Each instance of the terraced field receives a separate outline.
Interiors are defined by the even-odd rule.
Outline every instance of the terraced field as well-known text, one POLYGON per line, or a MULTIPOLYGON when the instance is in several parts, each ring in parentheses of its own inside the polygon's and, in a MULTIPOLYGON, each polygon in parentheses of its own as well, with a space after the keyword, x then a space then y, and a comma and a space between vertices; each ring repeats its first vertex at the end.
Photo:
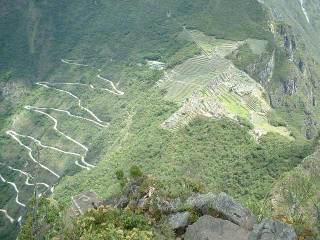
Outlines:
POLYGON ((188 60, 184 63, 175 68, 171 71, 166 73, 164 78, 161 83, 161 87, 167 90, 166 99, 176 101, 178 102, 183 101, 189 96, 196 90, 200 89, 211 83, 215 81, 216 77, 219 73, 216 68, 214 61, 210 59, 205 55, 201 55, 188 60))
POLYGON ((62 64, 72 66, 77 73, 77 68, 88 68, 90 74, 84 79, 91 79, 94 83, 81 80, 77 82, 62 82, 60 77, 57 82, 38 82, 39 89, 37 90, 40 97, 36 98, 34 105, 26 105, 20 114, 16 116, 12 124, 12 129, 7 129, 6 134, 11 140, 7 149, 3 151, 1 156, 3 160, 0 164, 0 179, 9 192, 16 195, 7 203, 6 208, 0 210, 4 217, 12 223, 23 220, 21 216, 28 210, 28 200, 33 194, 36 171, 39 196, 53 192, 55 186, 61 177, 74 174, 82 170, 90 171, 95 166, 93 162, 88 162, 87 155, 91 144, 104 129, 109 127, 109 123, 105 116, 108 111, 106 107, 95 107, 94 104, 101 105, 108 94, 110 98, 123 96, 125 93, 119 90, 115 84, 101 75, 101 70, 79 62, 62 59, 62 64))
POLYGON ((232 62, 224 58, 231 53, 244 43, 248 43, 254 52, 259 53, 264 52, 266 45, 266 41, 253 39, 249 39, 246 41, 233 41, 216 39, 215 37, 206 35, 196 30, 189 30, 184 28, 184 32, 179 37, 195 42, 202 51, 202 55, 194 57, 166 72, 164 78, 159 81, 159 87, 166 90, 166 98, 169 100, 183 103, 183 107, 166 121, 162 125, 163 128, 175 131, 181 126, 189 123, 196 115, 201 115, 218 118, 225 116, 235 119, 239 116, 247 119, 253 123, 255 127, 255 132, 261 135, 270 131, 279 133, 286 136, 290 135, 286 129, 273 127, 267 121, 266 114, 271 108, 263 97, 264 90, 262 86, 252 79, 249 75, 235 67, 232 62))

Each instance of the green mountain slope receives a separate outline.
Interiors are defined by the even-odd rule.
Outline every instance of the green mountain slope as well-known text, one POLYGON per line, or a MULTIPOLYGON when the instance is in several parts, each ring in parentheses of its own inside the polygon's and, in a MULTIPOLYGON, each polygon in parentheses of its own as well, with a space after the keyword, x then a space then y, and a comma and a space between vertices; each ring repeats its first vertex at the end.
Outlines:
MULTIPOLYGON (((310 141, 305 140, 306 131, 316 130, 317 104, 311 109, 309 96, 304 98, 305 88, 301 85, 313 84, 318 65, 313 55, 303 56, 303 41, 295 40, 294 61, 290 61, 286 51, 281 45, 287 35, 299 34, 270 16, 268 10, 256 0, 156 1, 150 0, 128 1, 100 0, 90 1, 16 1, 1 3, 0 28, 3 33, 0 38, 1 54, 5 60, 0 63, 1 108, 0 113, 0 160, 1 188, 4 192, 0 199, 1 219, 0 239, 14 239, 19 220, 24 220, 28 210, 28 200, 33 194, 33 178, 37 172, 40 192, 44 195, 52 193, 55 199, 68 203, 73 195, 93 189, 104 197, 110 196, 117 188, 114 172, 119 169, 129 169, 131 165, 138 165, 145 171, 165 180, 171 180, 182 176, 199 179, 208 185, 208 191, 226 191, 243 203, 255 209, 280 175, 297 167, 312 150, 310 141), (173 131, 166 129, 163 124, 180 113, 173 131), (294 95, 291 89, 291 76, 302 78, 294 95), (299 56, 307 69, 305 74, 299 67, 299 56), (278 33, 271 32, 270 21, 274 21, 278 33), (152 60, 166 68, 150 67, 152 60), (291 108, 297 109, 291 116, 291 108), (270 71, 264 67, 271 65, 270 71), (164 81, 168 76, 172 81, 164 81)), ((313 86, 312 95, 317 98, 317 89, 313 86)))

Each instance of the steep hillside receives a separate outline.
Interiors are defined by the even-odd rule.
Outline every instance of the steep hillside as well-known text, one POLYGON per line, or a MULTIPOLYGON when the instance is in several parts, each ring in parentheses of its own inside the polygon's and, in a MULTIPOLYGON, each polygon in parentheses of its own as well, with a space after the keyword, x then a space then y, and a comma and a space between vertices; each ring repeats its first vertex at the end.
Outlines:
MULTIPOLYGON (((1 3, 0 28, 3 32, 0 38, 1 54, 5 60, 0 63, 1 108, 0 113, 0 170, 2 194, 0 200, 1 220, 0 239, 14 239, 19 226, 26 218, 26 212, 30 211, 28 201, 33 195, 35 181, 42 196, 52 194, 58 202, 70 203, 72 196, 93 189, 104 197, 113 195, 118 187, 114 174, 117 169, 127 169, 132 165, 139 165, 144 171, 169 182, 181 176, 199 179, 208 186, 209 191, 225 191, 255 211, 273 183, 284 173, 296 168, 313 150, 310 142, 305 137, 312 138, 317 128, 318 108, 317 74, 319 69, 316 55, 303 53, 309 38, 313 38, 317 35, 306 31, 307 38, 301 38, 292 22, 280 22, 257 0, 213 0, 155 1, 151 0, 127 1, 102 0, 88 1, 28 1, 16 0, 9 3, 1 3)), ((310 16, 309 22, 316 24, 314 17, 310 16)))
POLYGON ((301 165, 300 165, 290 172, 283 174, 279 180, 274 184, 268 196, 267 203, 268 208, 273 210, 269 214, 274 217, 285 219, 287 219, 287 222, 299 225, 299 232, 308 232, 315 235, 320 233, 319 219, 320 217, 319 204, 320 206, 319 197, 319 166, 320 162, 319 147, 317 146, 316 152, 304 159, 301 165))

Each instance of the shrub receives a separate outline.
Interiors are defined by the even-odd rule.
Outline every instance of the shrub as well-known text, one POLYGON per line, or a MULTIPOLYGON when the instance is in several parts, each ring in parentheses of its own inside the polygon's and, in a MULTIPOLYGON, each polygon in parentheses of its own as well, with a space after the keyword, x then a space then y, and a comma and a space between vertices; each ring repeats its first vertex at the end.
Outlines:
POLYGON ((93 210, 89 211, 81 217, 75 218, 73 222, 73 232, 67 233, 67 237, 74 239, 78 239, 82 237, 84 239, 123 239, 138 240, 143 239, 147 240, 152 239, 153 234, 151 227, 151 223, 147 217, 135 213, 130 210, 126 210, 121 213, 120 210, 112 208, 105 208, 102 206, 97 210, 93 210))
POLYGON ((130 178, 132 179, 136 179, 143 176, 143 174, 141 170, 138 166, 134 165, 130 168, 130 178))
POLYGON ((255 129, 254 128, 254 125, 248 120, 245 118, 238 116, 237 115, 237 119, 240 125, 246 127, 251 130, 255 129))

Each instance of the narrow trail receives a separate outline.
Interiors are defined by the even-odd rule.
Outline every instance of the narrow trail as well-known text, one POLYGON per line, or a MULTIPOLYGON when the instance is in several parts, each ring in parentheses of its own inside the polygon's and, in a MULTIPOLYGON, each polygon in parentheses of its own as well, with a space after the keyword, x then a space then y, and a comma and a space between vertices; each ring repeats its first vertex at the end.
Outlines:
POLYGON ((207 52, 198 42, 191 33, 187 30, 185 26, 184 26, 175 19, 174 19, 178 25, 182 27, 185 32, 190 36, 191 36, 192 39, 195 43, 205 54, 208 58, 210 61, 211 57, 207 52))
POLYGON ((19 199, 19 191, 15 183, 7 181, 8 180, 4 179, 2 175, 0 173, 0 177, 1 181, 5 182, 3 183, 7 183, 11 185, 12 185, 16 192, 17 193, 16 198, 15 200, 17 204, 23 207, 27 206, 26 205, 20 202, 19 199))
POLYGON ((0 212, 3 212, 4 213, 6 218, 8 218, 11 223, 15 222, 14 221, 14 219, 10 216, 8 214, 6 210, 2 209, 0 209, 0 212))
MULTIPOLYGON (((22 174, 27 177, 25 183, 26 185, 30 186, 34 186, 34 184, 29 182, 29 179, 32 178, 33 178, 30 174, 19 169, 15 169, 15 168, 9 166, 2 163, 0 163, 0 165, 2 165, 10 169, 11 170, 18 172, 22 174)), ((42 185, 48 188, 49 188, 49 185, 45 183, 37 183, 37 185, 42 185)))

